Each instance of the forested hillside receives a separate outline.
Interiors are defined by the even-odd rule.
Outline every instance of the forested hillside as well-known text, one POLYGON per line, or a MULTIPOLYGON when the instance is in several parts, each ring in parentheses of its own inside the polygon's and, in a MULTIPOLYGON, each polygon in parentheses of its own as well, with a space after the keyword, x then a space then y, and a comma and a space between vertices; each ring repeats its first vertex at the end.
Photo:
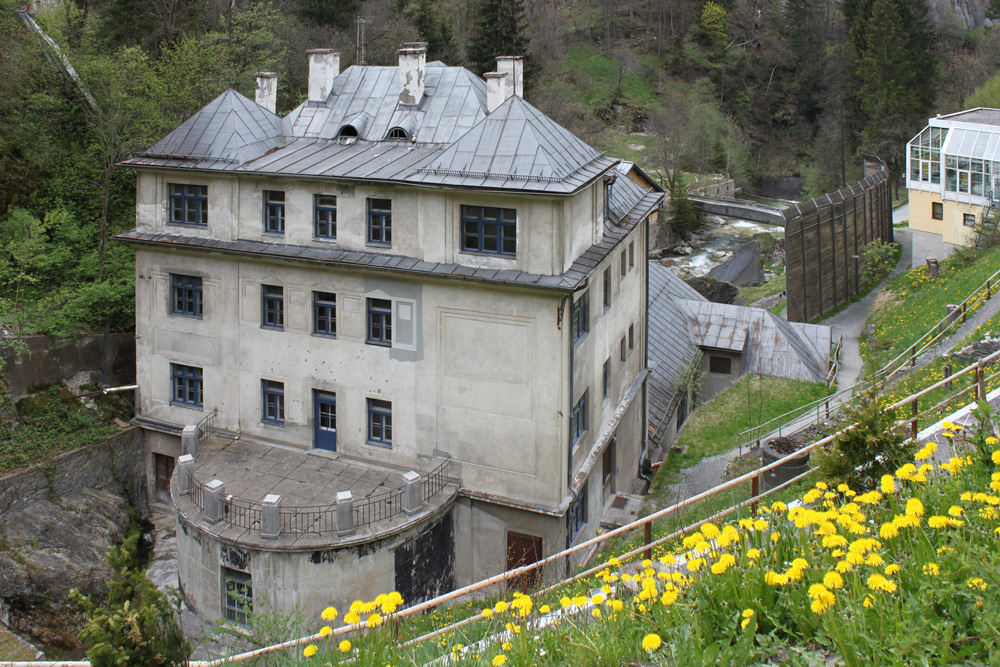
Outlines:
POLYGON ((394 64, 400 43, 421 40, 429 43, 429 58, 486 72, 495 54, 527 55, 528 100, 590 143, 667 177, 683 172, 728 172, 750 190, 777 176, 803 176, 807 195, 827 191, 854 177, 860 151, 877 153, 899 173, 904 143, 932 113, 955 111, 1000 67, 1000 31, 971 26, 997 2, 967 0, 958 14, 933 0, 373 0, 81 0, 38 3, 35 18, 73 64, 87 92, 59 72, 58 59, 15 12, 23 0, 0 0, 0 281, 0 323, 14 332, 71 333, 105 327, 127 331, 134 319, 131 251, 109 239, 134 225, 134 176, 116 164, 155 140, 230 86, 253 98, 255 72, 279 71, 278 112, 284 114, 305 99, 308 47, 334 47, 342 52, 342 68, 363 56, 367 64, 394 64))

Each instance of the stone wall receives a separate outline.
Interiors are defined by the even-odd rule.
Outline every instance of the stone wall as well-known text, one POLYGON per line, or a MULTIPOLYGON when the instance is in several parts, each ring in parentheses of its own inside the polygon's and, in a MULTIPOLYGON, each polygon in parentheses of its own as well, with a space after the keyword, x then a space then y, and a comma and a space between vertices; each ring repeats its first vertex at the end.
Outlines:
MULTIPOLYGON (((27 349, 19 353, 6 348, 0 354, 6 362, 5 377, 10 387, 13 400, 19 400, 38 388, 56 384, 83 371, 97 372, 98 378, 102 369, 104 340, 102 335, 91 335, 73 339, 62 339, 49 336, 24 336, 19 339, 27 349)), ((135 337, 133 333, 109 335, 108 353, 107 384, 115 386, 135 383, 135 337)))
POLYGON ((126 495, 143 516, 148 511, 143 470, 143 438, 141 428, 129 427, 96 443, 62 454, 47 462, 0 477, 0 524, 12 515, 39 501, 59 499, 88 488, 108 490, 126 495))

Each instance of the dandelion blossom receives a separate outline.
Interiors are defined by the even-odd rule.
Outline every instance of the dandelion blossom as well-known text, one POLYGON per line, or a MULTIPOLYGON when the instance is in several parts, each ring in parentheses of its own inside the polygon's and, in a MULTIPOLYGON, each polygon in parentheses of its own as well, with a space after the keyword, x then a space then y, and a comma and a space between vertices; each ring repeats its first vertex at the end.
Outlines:
POLYGON ((500 667, 506 663, 507 659, 505 655, 501 653, 496 655, 492 660, 493 667, 500 667))
POLYGON ((642 649, 647 652, 651 653, 658 650, 662 645, 662 640, 658 634, 650 633, 645 636, 642 641, 642 649))
POLYGON ((895 493, 896 489, 894 478, 890 474, 886 474, 881 477, 880 484, 880 489, 882 493, 887 494, 891 494, 895 493))
POLYGON ((330 607, 325 608, 321 614, 321 618, 326 621, 333 621, 338 616, 338 612, 336 608, 332 606, 328 606, 330 607))
POLYGON ((324 638, 328 636, 332 633, 332 628, 329 626, 324 626, 320 629, 319 633, 320 637, 324 638))
POLYGON ((923 566, 923 571, 925 575, 934 576, 938 576, 940 573, 940 568, 935 562, 929 562, 923 566))
POLYGON ((972 589, 977 590, 984 591, 987 589, 987 585, 983 578, 975 577, 971 578, 967 581, 967 586, 972 589))
POLYGON ((992 458, 993 463, 996 465, 1000 465, 1000 450, 995 450, 992 454, 991 458, 992 458))
POLYGON ((311 657, 315 655, 318 649, 316 645, 310 644, 304 648, 303 653, 304 657, 311 657))
POLYGON ((897 564, 890 564, 884 569, 884 573, 888 576, 894 575, 900 571, 900 566, 897 564))
POLYGON ((829 571, 824 576, 823 585, 827 588, 833 590, 842 588, 844 584, 843 579, 839 573, 835 571, 829 571))

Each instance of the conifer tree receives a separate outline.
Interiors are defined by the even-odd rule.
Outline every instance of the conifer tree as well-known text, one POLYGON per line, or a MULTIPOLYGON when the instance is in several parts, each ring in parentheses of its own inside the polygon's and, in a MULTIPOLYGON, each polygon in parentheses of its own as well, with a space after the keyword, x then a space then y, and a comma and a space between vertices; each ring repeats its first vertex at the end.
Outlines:
POLYGON ((478 0, 473 8, 473 29, 467 48, 468 60, 471 68, 479 75, 496 70, 496 56, 525 56, 525 87, 529 88, 529 80, 534 70, 530 65, 527 53, 529 39, 526 33, 526 13, 524 0, 478 0))

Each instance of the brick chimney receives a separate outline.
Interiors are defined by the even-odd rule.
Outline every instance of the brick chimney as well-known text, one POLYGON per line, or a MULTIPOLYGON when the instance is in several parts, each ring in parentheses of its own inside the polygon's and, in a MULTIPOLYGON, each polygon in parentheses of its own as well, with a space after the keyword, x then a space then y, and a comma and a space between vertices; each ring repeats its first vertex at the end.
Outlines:
POLYGON ((424 96, 426 55, 427 47, 426 43, 405 43, 397 52, 399 59, 399 75, 401 87, 399 98, 400 105, 418 105, 424 96))
POLYGON ((309 59, 308 100, 321 102, 326 100, 332 88, 332 81, 340 74, 340 53, 332 49, 311 49, 306 51, 309 59))
POLYGON ((260 72, 256 74, 257 85, 256 94, 256 103, 270 111, 272 113, 276 113, 277 83, 278 74, 275 72, 260 72))
POLYGON ((508 88, 507 84, 508 74, 503 72, 486 72, 484 76, 487 86, 487 112, 491 113, 503 103, 509 96, 507 93, 508 88))
POLYGON ((496 58, 497 66, 497 72, 508 74, 506 85, 508 89, 506 96, 516 95, 523 98, 524 93, 523 84, 523 57, 519 56, 499 56, 496 58))

